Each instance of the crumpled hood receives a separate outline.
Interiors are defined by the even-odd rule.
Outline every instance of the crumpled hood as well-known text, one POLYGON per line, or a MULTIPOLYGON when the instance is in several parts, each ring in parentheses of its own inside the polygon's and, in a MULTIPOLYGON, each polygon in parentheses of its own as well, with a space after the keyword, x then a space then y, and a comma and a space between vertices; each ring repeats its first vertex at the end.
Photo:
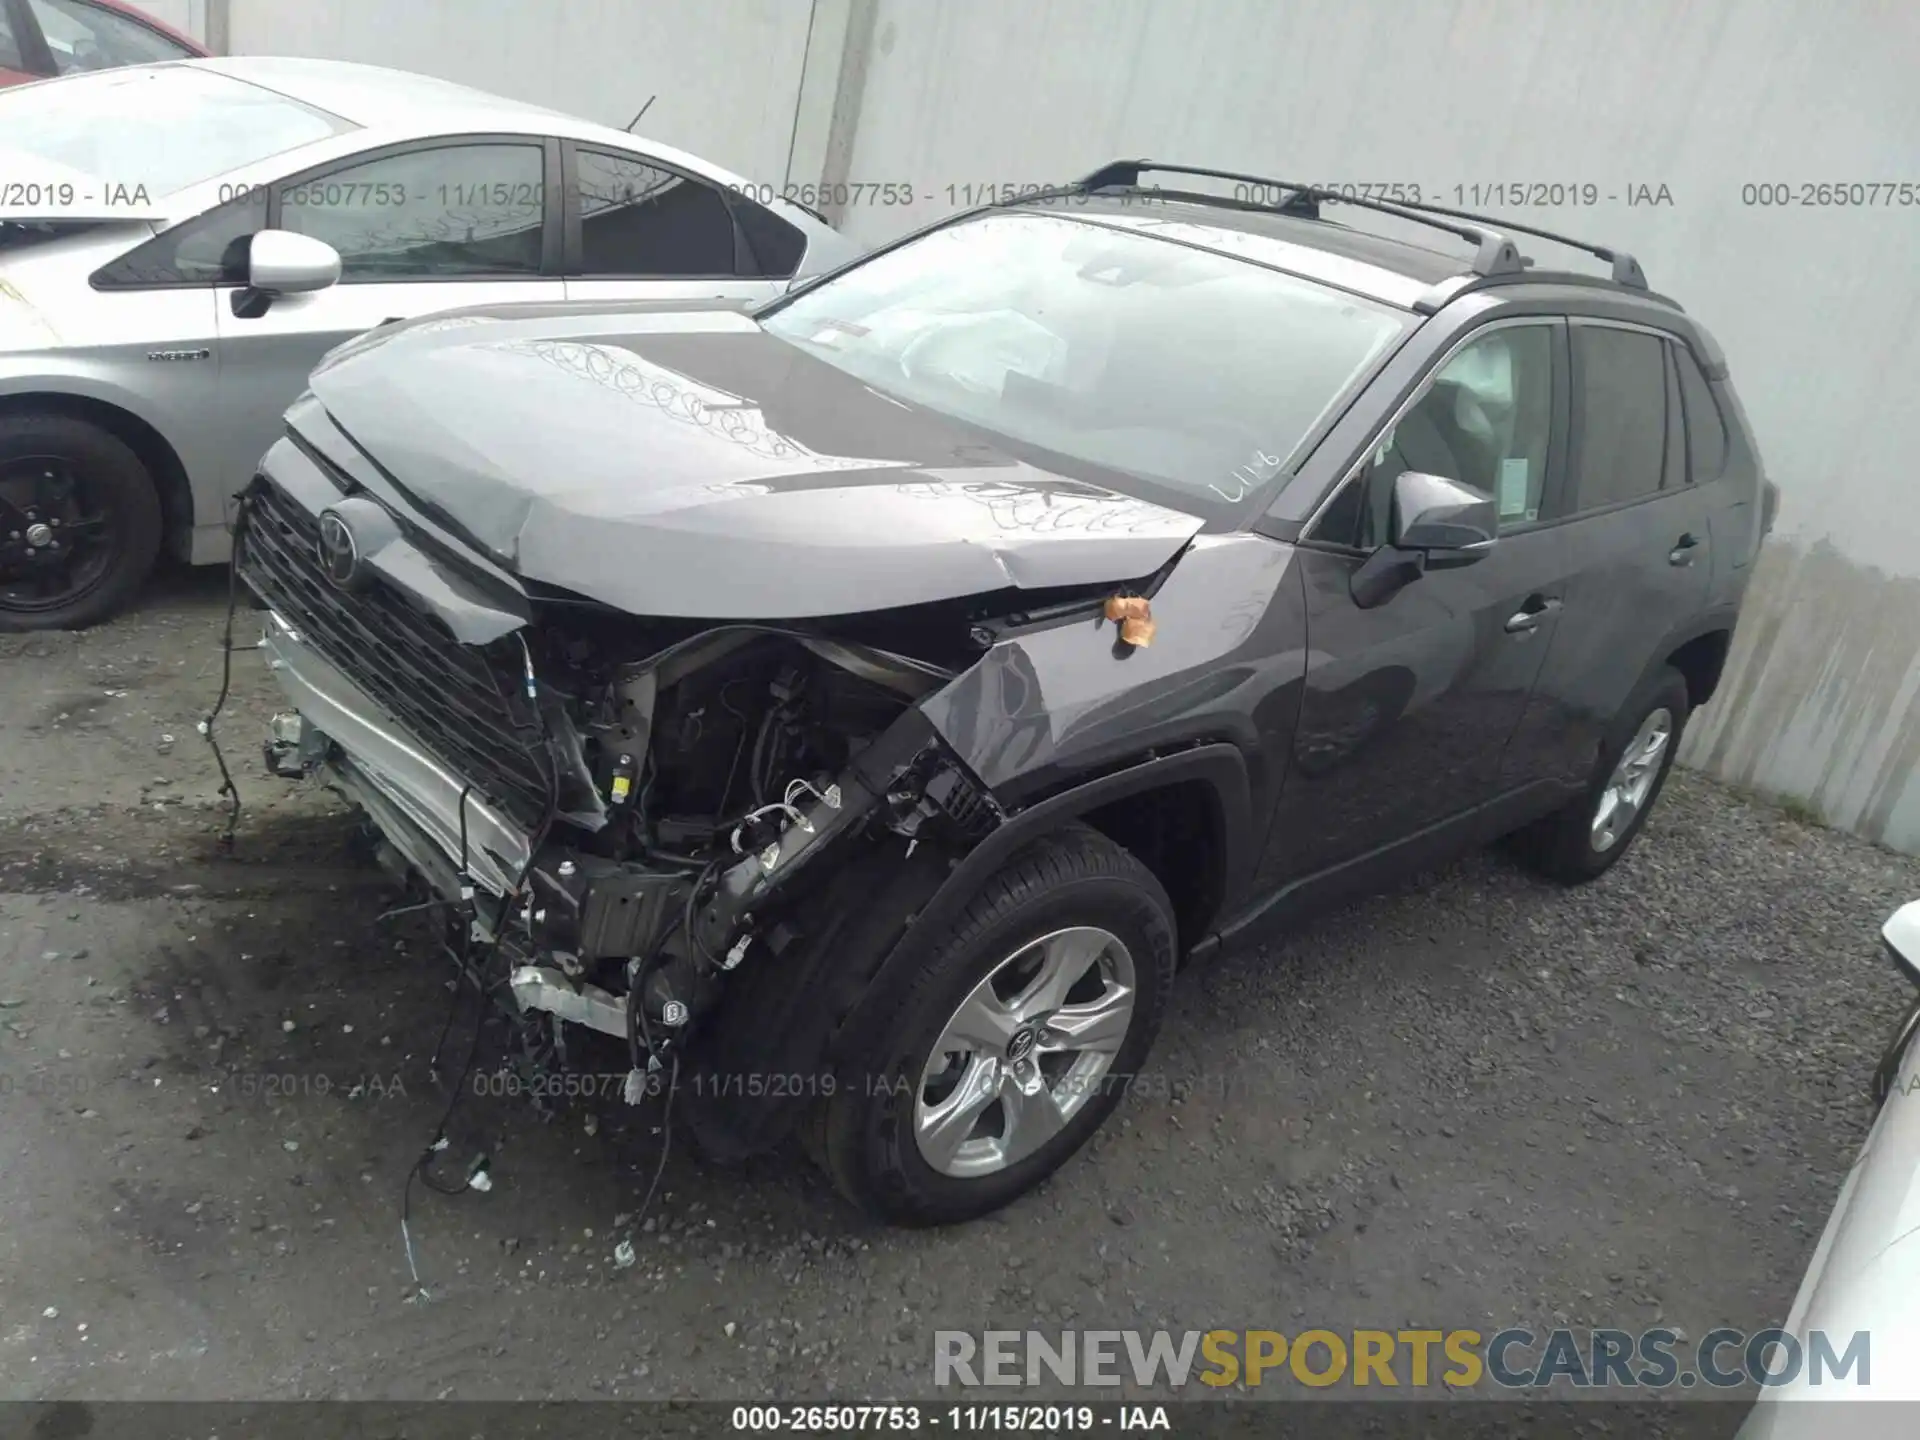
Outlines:
POLYGON ((334 423, 405 492, 521 578, 570 590, 640 615, 770 620, 846 614, 1004 590, 1105 583, 1154 573, 1203 527, 1200 519, 1022 462, 943 418, 893 400, 764 332, 734 305, 602 307, 569 305, 456 312, 388 329, 335 350, 314 374, 311 389, 334 423))

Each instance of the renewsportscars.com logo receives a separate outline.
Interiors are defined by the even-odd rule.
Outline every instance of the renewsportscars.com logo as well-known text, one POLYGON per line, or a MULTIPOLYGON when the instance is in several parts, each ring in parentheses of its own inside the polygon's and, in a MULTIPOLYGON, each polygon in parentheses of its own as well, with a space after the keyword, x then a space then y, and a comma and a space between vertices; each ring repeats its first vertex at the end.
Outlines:
POLYGON ((1336 1330, 1314 1327, 1290 1334, 1274 1330, 1144 1331, 1140 1330, 934 1332, 934 1383, 940 1387, 1117 1386, 1129 1381, 1141 1388, 1292 1383, 1312 1387, 1421 1387, 1526 1389, 1561 1384, 1584 1388, 1655 1390, 1674 1388, 1846 1384, 1871 1385, 1870 1332, 1855 1331, 1837 1348, 1825 1332, 1813 1331, 1805 1343, 1783 1329, 1710 1331, 1694 1346, 1674 1329, 1535 1332, 1513 1327, 1487 1336, 1470 1329, 1336 1330))

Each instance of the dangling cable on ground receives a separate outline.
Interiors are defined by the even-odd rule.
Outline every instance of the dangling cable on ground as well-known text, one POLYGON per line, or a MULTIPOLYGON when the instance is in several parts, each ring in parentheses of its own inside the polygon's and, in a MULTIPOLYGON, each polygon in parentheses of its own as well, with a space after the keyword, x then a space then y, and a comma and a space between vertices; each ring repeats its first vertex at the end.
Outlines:
POLYGON ((239 573, 252 501, 250 494, 240 495, 232 530, 232 552, 228 577, 228 593, 222 645, 222 676, 220 689, 212 708, 197 728, 211 749, 221 777, 219 795, 228 800, 227 823, 217 846, 223 854, 232 854, 241 806, 239 794, 214 732, 215 723, 230 696, 232 675, 233 631, 239 596, 239 573))

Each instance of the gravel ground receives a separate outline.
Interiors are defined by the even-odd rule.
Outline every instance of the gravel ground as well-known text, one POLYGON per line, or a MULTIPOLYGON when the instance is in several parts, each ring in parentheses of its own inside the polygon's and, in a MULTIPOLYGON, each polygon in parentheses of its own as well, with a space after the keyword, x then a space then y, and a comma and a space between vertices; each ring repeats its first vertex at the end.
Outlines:
POLYGON ((657 1114, 612 1107, 545 1120, 522 1099, 467 1094, 455 1114, 451 1160, 489 1151, 494 1189, 450 1199, 414 1187, 410 1225, 426 1299, 415 1293, 398 1223, 403 1178, 445 1105, 427 1062, 449 1004, 445 975, 415 929, 371 923, 392 895, 344 855, 345 820, 327 796, 261 775, 256 747, 273 695, 257 656, 236 656, 235 698, 222 729, 246 802, 233 858, 218 855, 217 777, 194 727, 218 687, 222 585, 206 576, 174 582, 139 613, 92 634, 0 639, 0 1396, 15 1398, 843 1397, 930 1394, 934 1328, 1613 1325, 1756 1329, 1781 1318, 1869 1116, 1862 1085, 1905 992, 1876 943, 1883 916, 1920 892, 1920 864, 1680 774, 1630 857, 1595 886, 1560 892, 1489 853, 1320 921, 1280 946, 1200 966, 1180 986, 1148 1087, 1046 1188, 989 1221, 944 1233, 887 1233, 850 1214, 804 1160, 787 1154, 724 1173, 672 1152, 653 1215, 632 1216, 658 1154, 657 1114))

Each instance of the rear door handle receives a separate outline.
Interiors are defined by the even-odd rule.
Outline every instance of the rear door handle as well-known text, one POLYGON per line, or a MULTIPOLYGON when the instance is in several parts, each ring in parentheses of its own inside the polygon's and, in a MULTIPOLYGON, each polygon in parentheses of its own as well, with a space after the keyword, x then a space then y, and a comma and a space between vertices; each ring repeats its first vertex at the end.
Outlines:
POLYGON ((1529 597, 1520 610, 1508 619, 1503 629, 1510 634, 1528 633, 1537 629, 1543 618, 1557 611, 1563 602, 1557 597, 1546 597, 1537 594, 1529 597))
POLYGON ((1690 566, 1695 558, 1695 553, 1701 542, 1692 533, 1685 533, 1679 537, 1669 555, 1669 564, 1676 566, 1690 566))

